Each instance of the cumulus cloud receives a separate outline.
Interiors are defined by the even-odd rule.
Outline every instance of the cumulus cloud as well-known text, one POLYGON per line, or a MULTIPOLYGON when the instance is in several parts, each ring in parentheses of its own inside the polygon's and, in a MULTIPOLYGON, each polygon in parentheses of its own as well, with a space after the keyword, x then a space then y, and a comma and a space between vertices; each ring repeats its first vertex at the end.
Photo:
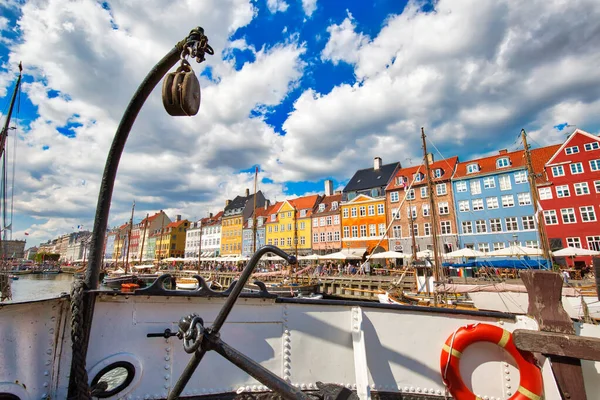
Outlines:
POLYGON ((302 0, 302 6, 305 13, 308 17, 311 17, 314 11, 316 10, 317 6, 317 0, 302 0))
POLYGON ((284 1, 286 0, 267 0, 267 6, 269 10, 271 13, 284 12, 288 9, 289 5, 284 1))
POLYGON ((308 180, 330 175, 345 179, 359 165, 369 165, 371 156, 382 156, 386 162, 420 157, 419 128, 424 125, 428 136, 448 156, 456 154, 476 154, 512 144, 522 127, 530 129, 535 136, 538 130, 553 133, 537 135, 540 146, 563 140, 552 127, 562 121, 598 126, 597 100, 600 89, 600 71, 595 66, 600 63, 600 3, 592 0, 580 0, 572 2, 538 0, 524 4, 507 1, 480 2, 472 0, 448 1, 436 1, 434 10, 424 12, 419 1, 410 2, 401 14, 389 16, 377 34, 372 37, 359 31, 355 19, 349 14, 342 22, 335 22, 328 28, 329 38, 321 53, 321 60, 337 65, 343 62, 353 68, 356 83, 338 85, 325 94, 309 88, 300 95, 283 126, 286 135, 281 140, 282 153, 277 164, 271 159, 271 166, 277 179, 308 180))

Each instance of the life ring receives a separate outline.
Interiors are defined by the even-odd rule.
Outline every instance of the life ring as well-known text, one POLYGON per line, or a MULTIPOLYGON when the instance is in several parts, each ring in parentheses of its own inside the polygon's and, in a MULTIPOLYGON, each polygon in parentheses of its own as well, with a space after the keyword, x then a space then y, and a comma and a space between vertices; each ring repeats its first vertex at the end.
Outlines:
POLYGON ((498 345, 506 350, 514 359, 520 374, 520 380, 518 389, 508 400, 543 400, 543 381, 541 372, 535 361, 532 353, 518 350, 514 344, 512 334, 506 330, 490 324, 475 324, 460 328, 448 338, 443 347, 441 354, 440 364, 443 380, 451 395, 458 400, 481 400, 467 388, 460 374, 459 364, 463 351, 470 345, 477 342, 490 342, 498 345))

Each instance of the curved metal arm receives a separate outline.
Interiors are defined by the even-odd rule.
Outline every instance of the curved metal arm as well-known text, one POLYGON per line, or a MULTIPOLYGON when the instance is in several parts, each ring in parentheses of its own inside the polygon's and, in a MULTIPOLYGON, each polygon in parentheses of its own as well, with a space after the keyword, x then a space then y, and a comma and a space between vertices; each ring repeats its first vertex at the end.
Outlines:
MULTIPOLYGON (((271 252, 278 255, 291 264, 296 264, 296 257, 289 255, 282 250, 274 246, 267 245, 255 252, 244 269, 239 279, 216 318, 212 326, 209 330, 210 335, 214 337, 217 336, 221 328, 232 309, 236 301, 260 259, 265 254, 271 252)), ((188 363, 175 385, 168 398, 170 400, 177 399, 182 392, 204 356, 207 348, 203 346, 193 354, 191 359, 188 363)))

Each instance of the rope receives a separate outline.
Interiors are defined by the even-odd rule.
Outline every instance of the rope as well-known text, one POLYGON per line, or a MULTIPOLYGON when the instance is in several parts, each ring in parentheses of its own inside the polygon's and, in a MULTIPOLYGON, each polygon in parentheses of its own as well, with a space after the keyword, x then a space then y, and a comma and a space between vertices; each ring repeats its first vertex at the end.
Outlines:
POLYGON ((72 286, 71 295, 71 329, 72 351, 71 382, 74 383, 74 387, 69 389, 70 399, 91 399, 86 367, 85 352, 85 345, 84 312, 84 296, 86 287, 83 280, 76 280, 72 286))

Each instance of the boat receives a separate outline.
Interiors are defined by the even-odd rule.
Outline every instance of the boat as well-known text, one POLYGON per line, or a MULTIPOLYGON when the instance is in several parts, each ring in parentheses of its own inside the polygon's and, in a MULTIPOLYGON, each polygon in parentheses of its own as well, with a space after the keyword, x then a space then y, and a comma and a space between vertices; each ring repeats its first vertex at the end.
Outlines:
POLYGON ((11 274, 7 276, 12 280, 19 280, 19 276, 17 275, 11 274))
POLYGON ((176 288, 182 290, 194 290, 198 288, 199 287, 199 283, 197 279, 189 277, 183 277, 181 278, 177 278, 176 281, 176 288))
MULTIPOLYGON (((193 291, 166 289, 163 284, 173 278, 168 274, 161 275, 150 287, 126 293, 98 288, 104 238, 119 159, 137 112, 165 73, 180 61, 185 72, 187 57, 200 61, 213 52, 202 29, 197 27, 153 68, 129 104, 111 147, 100 191, 85 282, 75 281, 71 294, 48 299, 4 304, 0 308, 0 399, 82 399, 97 398, 152 399, 369 399, 373 398, 422 400, 461 399, 595 399, 600 391, 598 372, 600 327, 571 319, 565 314, 560 301, 561 276, 548 271, 526 271, 524 275, 531 307, 528 315, 321 298, 286 298, 271 294, 263 283, 259 293, 243 292, 261 258, 270 252, 295 265, 297 259, 274 246, 266 245, 255 252, 235 283, 223 291, 214 291, 198 276, 199 288, 193 291)), ((165 81, 164 102, 170 113, 196 114, 190 104, 179 104, 188 97, 172 96, 173 75, 165 81)))

